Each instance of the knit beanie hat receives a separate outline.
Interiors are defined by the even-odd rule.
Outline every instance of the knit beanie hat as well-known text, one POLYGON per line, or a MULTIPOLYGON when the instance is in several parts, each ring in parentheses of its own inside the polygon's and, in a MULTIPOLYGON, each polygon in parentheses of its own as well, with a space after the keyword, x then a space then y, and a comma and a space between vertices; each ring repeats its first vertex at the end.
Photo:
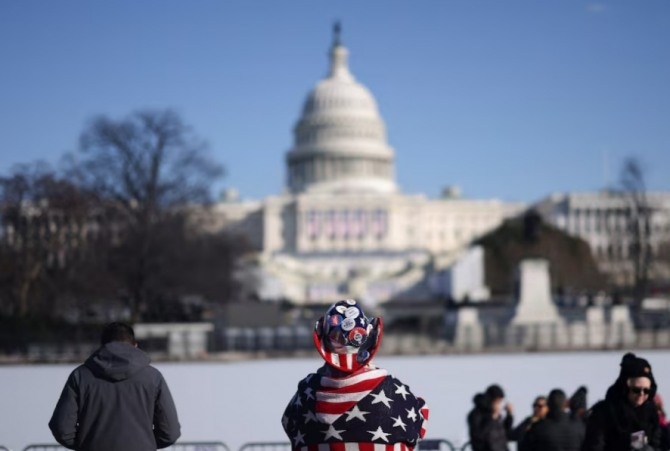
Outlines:
POLYGON ((626 380, 630 378, 646 377, 653 381, 653 378, 651 370, 651 366, 647 360, 638 357, 632 353, 628 353, 624 355, 620 364, 621 369, 619 378, 626 380))
POLYGON ((330 365, 344 372, 352 372, 362 367, 370 361, 380 345, 383 328, 381 318, 368 318, 355 300, 348 299, 337 302, 328 308, 324 316, 317 321, 313 335, 315 345, 322 358, 330 365))
POLYGON ((569 399, 569 407, 571 412, 575 412, 581 409, 586 409, 587 405, 587 388, 584 386, 580 386, 575 392, 569 399))
POLYGON ((639 357, 632 353, 626 353, 623 357, 619 367, 621 367, 619 376, 615 385, 619 387, 618 389, 621 394, 627 393, 628 387, 627 381, 631 378, 645 377, 649 379, 651 383, 651 388, 650 395, 648 399, 652 401, 657 391, 657 387, 650 364, 647 360, 639 357))

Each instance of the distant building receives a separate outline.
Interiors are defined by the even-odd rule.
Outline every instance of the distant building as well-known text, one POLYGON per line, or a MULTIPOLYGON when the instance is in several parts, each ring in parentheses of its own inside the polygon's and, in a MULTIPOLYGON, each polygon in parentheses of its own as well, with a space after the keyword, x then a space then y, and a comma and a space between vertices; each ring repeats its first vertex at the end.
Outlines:
POLYGON ((459 255, 466 255, 468 268, 482 261, 481 253, 465 251, 471 241, 501 224, 504 219, 522 212, 526 205, 495 200, 474 200, 462 198, 459 188, 447 188, 440 199, 430 199, 423 195, 402 194, 395 180, 395 151, 387 144, 385 127, 374 98, 368 89, 356 81, 347 64, 348 51, 336 38, 330 52, 330 71, 308 95, 294 130, 294 146, 286 153, 287 175, 286 193, 257 201, 241 201, 233 196, 215 206, 217 228, 244 234, 258 252, 258 273, 263 282, 258 296, 264 299, 288 299, 297 303, 324 303, 348 296, 375 303, 396 299, 424 299, 447 294, 445 290, 457 290, 459 297, 475 298, 487 295, 486 287, 477 286, 484 277, 469 277, 469 282, 457 281, 445 273, 459 255))
MULTIPOLYGON (((630 283, 633 276, 633 269, 630 259, 632 240, 630 229, 631 206, 628 199, 621 192, 607 191, 568 193, 554 194, 538 202, 534 207, 545 221, 570 234, 581 238, 588 242, 601 270, 622 283, 630 283)), ((657 255, 662 244, 670 242, 670 192, 651 192, 646 194, 647 202, 651 212, 648 242, 651 248, 652 255, 657 255)))

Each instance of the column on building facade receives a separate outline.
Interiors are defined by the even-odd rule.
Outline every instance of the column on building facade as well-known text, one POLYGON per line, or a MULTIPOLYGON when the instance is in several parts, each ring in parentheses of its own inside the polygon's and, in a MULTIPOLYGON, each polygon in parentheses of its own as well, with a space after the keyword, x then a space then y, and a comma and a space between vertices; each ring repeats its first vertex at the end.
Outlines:
POLYGON ((317 180, 322 180, 323 178, 323 159, 321 158, 316 158, 315 161, 315 176, 317 180))
POLYGON ((323 172, 324 180, 331 180, 332 178, 332 159, 327 157, 323 159, 323 172))

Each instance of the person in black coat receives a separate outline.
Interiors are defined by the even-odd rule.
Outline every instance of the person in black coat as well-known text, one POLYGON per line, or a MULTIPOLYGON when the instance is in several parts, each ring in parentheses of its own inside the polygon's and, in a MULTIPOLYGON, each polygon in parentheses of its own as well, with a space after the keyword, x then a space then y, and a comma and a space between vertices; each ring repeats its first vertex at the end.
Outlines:
POLYGON ((545 396, 538 396, 534 401, 532 407, 533 411, 532 415, 527 417, 511 431, 508 437, 510 441, 515 441, 519 443, 522 441, 526 433, 530 430, 533 425, 545 417, 547 413, 547 400, 545 396))
POLYGON ((584 386, 580 386, 570 398, 569 403, 570 417, 575 421, 581 422, 585 426, 586 422, 587 406, 587 388, 584 386))
POLYGON ((495 384, 488 387, 485 393, 475 395, 473 401, 475 405, 467 417, 470 439, 470 443, 473 451, 508 451, 507 445, 508 437, 512 429, 513 419, 512 407, 509 403, 504 406, 506 414, 503 418, 503 407, 504 393, 501 387, 495 384))
POLYGON ((519 451, 579 451, 584 437, 584 427, 573 421, 565 411, 567 399, 565 393, 559 389, 555 389, 550 392, 547 400, 548 408, 548 412, 545 418, 533 425, 524 437, 519 447, 519 451))
POLYGON ((55 439, 66 448, 82 451, 148 451, 171 446, 181 434, 175 406, 166 382, 160 372, 151 366, 149 356, 138 348, 132 327, 122 323, 111 323, 102 331, 101 346, 81 365, 72 372, 67 381, 48 425, 55 439))
POLYGON ((605 399, 594 405, 587 419, 585 440, 581 451, 627 451, 634 450, 655 451, 660 450, 660 436, 659 419, 653 400, 657 387, 649 362, 630 353, 626 353, 623 357, 619 376, 613 385, 608 389, 605 399))

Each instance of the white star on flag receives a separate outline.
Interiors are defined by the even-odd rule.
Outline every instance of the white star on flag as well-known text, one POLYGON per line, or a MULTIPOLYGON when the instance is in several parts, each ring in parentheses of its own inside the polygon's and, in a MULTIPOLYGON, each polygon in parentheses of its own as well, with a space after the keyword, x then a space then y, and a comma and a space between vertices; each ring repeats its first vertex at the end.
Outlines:
POLYGON ((300 397, 297 393, 295 396, 295 400, 294 400, 293 404, 297 406, 302 406, 301 399, 300 401, 300 397))
POLYGON ((382 389, 379 394, 372 394, 371 396, 375 398, 375 400, 370 404, 382 403, 386 405, 386 406, 390 408, 390 404, 393 400, 387 397, 382 389))
POLYGON ((404 430, 402 431, 406 431, 406 425, 402 420, 400 414, 397 418, 391 417, 395 422, 394 423, 392 426, 395 428, 396 427, 400 427, 404 430))
POLYGON ((357 418, 363 421, 364 422, 366 421, 365 416, 366 415, 370 413, 371 412, 361 411, 358 406, 359 405, 355 405, 350 411, 346 412, 347 416, 346 420, 347 422, 355 418, 357 418))
POLYGON ((289 419, 285 414, 282 418, 282 424, 285 430, 288 427, 289 419))
POLYGON ((306 424, 310 422, 308 421, 313 421, 317 422, 317 418, 314 413, 315 412, 309 411, 308 410, 306 414, 303 414, 303 417, 305 417, 304 423, 306 424))
POLYGON ((305 395, 307 400, 311 399, 315 399, 313 395, 312 396, 313 389, 309 387, 307 387, 304 392, 305 395))
POLYGON ((404 409, 407 411, 408 415, 407 415, 409 419, 413 420, 415 423, 417 419, 417 414, 414 408, 413 407, 410 409, 404 409))
POLYGON ((369 433, 373 434, 372 438, 370 439, 373 441, 377 439, 381 439, 386 442, 388 442, 388 440, 387 436, 391 434, 387 433, 386 433, 382 430, 381 426, 377 426, 379 427, 374 431, 366 431, 369 433))
POLYGON ((304 438, 304 434, 303 434, 298 430, 295 437, 294 436, 295 446, 296 446, 300 443, 305 443, 304 438))
POLYGON ((410 394, 406 389, 405 385, 401 384, 400 385, 394 384, 397 388, 397 389, 394 394, 398 394, 402 396, 404 401, 405 399, 406 401, 406 396, 410 394))
POLYGON ((344 432, 344 430, 335 430, 334 426, 331 424, 329 427, 327 431, 323 432, 325 435, 324 440, 328 440, 330 437, 335 438, 339 440, 343 440, 340 434, 342 432, 344 432))

